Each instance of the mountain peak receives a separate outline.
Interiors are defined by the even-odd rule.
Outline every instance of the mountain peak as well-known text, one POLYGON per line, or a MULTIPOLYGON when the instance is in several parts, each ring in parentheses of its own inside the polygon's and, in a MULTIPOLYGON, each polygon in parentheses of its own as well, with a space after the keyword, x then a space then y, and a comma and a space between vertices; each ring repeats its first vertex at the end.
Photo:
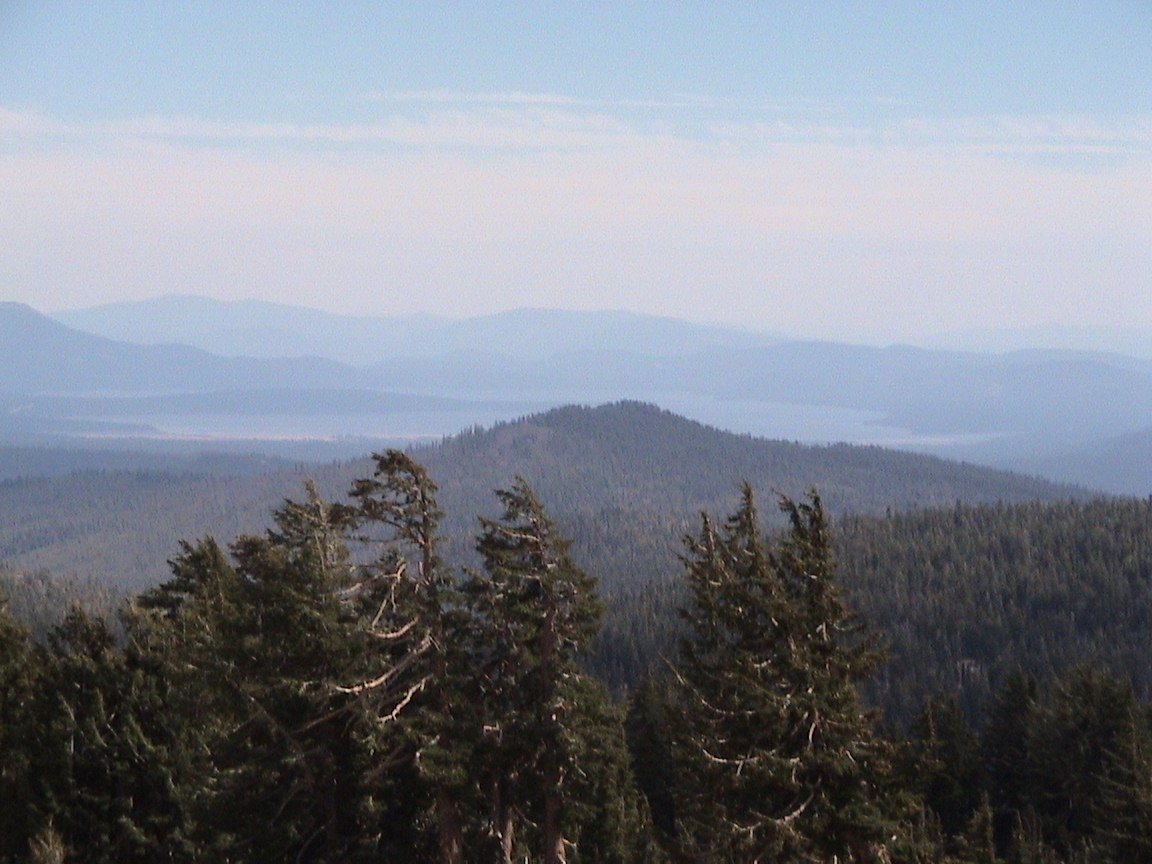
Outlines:
POLYGON ((3 342, 6 352, 39 350, 44 340, 58 340, 74 336, 88 342, 103 341, 92 335, 80 333, 25 304, 11 301, 0 301, 0 338, 3 342))

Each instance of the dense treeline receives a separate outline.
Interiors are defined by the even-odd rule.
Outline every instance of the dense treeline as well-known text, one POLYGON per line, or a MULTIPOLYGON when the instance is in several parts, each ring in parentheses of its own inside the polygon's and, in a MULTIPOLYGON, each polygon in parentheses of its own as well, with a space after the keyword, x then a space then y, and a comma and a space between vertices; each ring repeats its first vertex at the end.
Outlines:
POLYGON ((1131 681, 1140 699, 1152 697, 1152 500, 1100 499, 1094 501, 986 506, 959 505, 945 510, 892 514, 885 518, 847 517, 837 522, 837 548, 844 580, 856 606, 889 641, 891 659, 873 694, 895 716, 904 716, 928 694, 938 691, 954 692, 964 707, 971 712, 1016 670, 1044 680, 1078 663, 1102 666, 1131 681))
MULTIPOLYGON (((876 516, 842 515, 836 519, 834 540, 842 581, 858 609, 887 642, 889 659, 864 687, 870 702, 881 708, 887 721, 905 729, 925 698, 936 692, 952 692, 971 716, 1015 669, 1044 680, 1076 663, 1098 664, 1132 681, 1139 699, 1152 699, 1152 653, 1147 636, 1152 626, 1152 502, 1121 498, 1005 505, 965 505, 876 516)), ((582 564, 599 577, 606 604, 603 627, 588 663, 618 696, 628 693, 649 668, 674 655, 679 632, 675 609, 686 600, 676 558, 677 536, 692 529, 689 520, 612 507, 573 513, 562 499, 553 512, 582 564)), ((19 618, 40 632, 63 615, 72 601, 100 610, 110 610, 123 592, 112 581, 80 580, 0 569, 0 587, 8 591, 19 618)), ((464 533, 446 514, 444 553, 449 560, 477 562, 464 533)))
POLYGON ((268 505, 282 497, 285 479, 282 475, 181 474, 138 471, 88 471, 60 477, 26 477, 0 481, 0 511, 6 518, 0 526, 0 558, 14 567, 96 579, 119 588, 137 591, 155 584, 163 575, 163 564, 171 554, 172 537, 193 536, 209 528, 223 537, 260 530, 267 524, 268 505))
MULTIPOLYGON (((969 506, 876 515, 844 515, 835 520, 834 545, 842 581, 854 605, 884 639, 889 659, 864 687, 870 702, 881 708, 888 722, 905 729, 924 700, 936 692, 950 693, 971 717, 1014 671, 1045 680, 1078 663, 1101 666, 1131 682, 1140 700, 1152 697, 1152 500, 1118 499, 969 506)), ((668 542, 646 561, 663 561, 662 568, 638 565, 635 583, 606 590, 611 603, 593 667, 618 692, 626 692, 655 659, 674 655, 678 633, 675 610, 685 600, 668 542)), ((591 561, 632 553, 602 544, 591 561)))
MULTIPOLYGON (((742 480, 798 498, 811 486, 821 489, 828 511, 834 514, 948 506, 958 501, 973 503, 1016 502, 1084 496, 1083 490, 987 468, 875 447, 811 446, 726 433, 641 403, 622 403, 591 408, 568 406, 483 430, 473 430, 420 449, 417 456, 438 479, 445 511, 444 535, 456 539, 453 555, 471 552, 472 515, 489 507, 489 489, 507 486, 517 472, 532 478, 537 494, 554 503, 556 520, 567 526, 582 560, 610 587, 634 582, 635 572, 610 557, 596 558, 602 536, 623 551, 638 539, 667 551, 691 524, 700 508, 718 511, 727 505, 733 484, 742 480), (586 539, 580 531, 585 525, 598 531, 586 539)), ((240 463, 226 474, 227 457, 207 458, 201 463, 174 456, 166 466, 149 457, 125 463, 94 453, 93 462, 107 470, 77 472, 68 476, 30 476, 37 460, 27 460, 19 478, 0 481, 0 559, 16 567, 118 581, 136 592, 165 578, 173 538, 208 532, 223 538, 265 529, 269 512, 311 476, 322 494, 333 499, 371 468, 369 460, 281 471, 281 463, 240 463)), ((664 573, 675 566, 674 555, 665 552, 657 569, 664 573)), ((643 556, 644 577, 651 568, 652 556, 643 556)))
MULTIPOLYGON (((970 592, 956 605, 981 604, 993 626, 1011 627, 1067 600, 1078 620, 1109 634, 1102 610, 1073 596, 1100 580, 1125 582, 1131 592, 1109 595, 1133 606, 1129 627, 1142 620, 1148 572, 1137 505, 1106 502, 1054 508, 978 508, 830 525, 819 498, 781 499, 784 533, 767 537, 750 486, 728 519, 701 518, 687 534, 680 565, 678 623, 650 624, 670 610, 642 585, 607 617, 620 645, 665 644, 664 659, 617 704, 582 660, 605 616, 604 600, 532 490, 520 479, 495 495, 501 513, 478 523, 472 567, 450 565, 437 487, 422 464, 390 450, 342 503, 329 504, 310 485, 305 501, 285 501, 266 532, 240 536, 225 549, 210 537, 180 545, 169 579, 127 607, 117 627, 77 609, 36 642, 0 609, 0 798, 0 861, 297 861, 790 862, 1142 862, 1152 855, 1152 717, 1124 675, 1081 664, 1054 676, 979 670, 981 645, 963 644, 962 673, 926 677, 943 691, 925 701, 905 732, 883 731, 860 689, 892 690, 880 642, 840 599, 838 568, 865 554, 867 530, 888 531, 908 584, 893 588, 926 621, 939 623, 931 582, 913 583, 923 561, 964 550, 970 592), (1070 590, 1058 571, 1080 560, 1041 546, 1072 537, 1082 517, 1103 527, 1079 554, 1099 561, 1098 573, 1070 590), (955 524, 986 532, 988 543, 965 546, 967 534, 912 549, 913 539, 935 524, 941 537, 955 524), (1022 556, 1035 565, 1022 589, 1004 572, 1022 556), (982 680, 979 693, 958 685, 982 680), (1015 590, 1016 605, 996 598, 1015 590)), ((1073 645, 1049 658, 1053 668, 1084 653, 1073 645)), ((862 597, 872 597, 858 562, 854 579, 862 597)))
POLYGON ((0 480, 37 477, 51 477, 93 472, 132 472, 182 474, 188 476, 207 475, 249 475, 293 468, 294 464, 283 458, 252 453, 202 452, 190 451, 186 454, 168 452, 158 447, 153 453, 143 449, 147 442, 136 441, 131 451, 111 445, 106 449, 85 449, 43 446, 0 446, 0 480))
POLYGON ((80 607, 93 616, 113 621, 118 611, 129 598, 122 589, 96 580, 60 576, 43 570, 28 572, 13 570, 0 563, 0 596, 6 599, 10 614, 26 628, 33 639, 41 642, 50 629, 61 622, 71 608, 80 607))

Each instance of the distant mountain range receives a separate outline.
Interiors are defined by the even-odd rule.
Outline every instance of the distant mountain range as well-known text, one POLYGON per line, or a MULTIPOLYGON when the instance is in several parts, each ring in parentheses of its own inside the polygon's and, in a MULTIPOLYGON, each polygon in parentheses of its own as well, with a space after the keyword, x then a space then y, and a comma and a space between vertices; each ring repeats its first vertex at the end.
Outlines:
POLYGON ((1119 353, 1146 359, 1152 358, 1152 331, 1131 328, 1077 326, 1053 324, 1019 328, 982 328, 947 332, 928 337, 919 343, 925 347, 964 351, 1001 353, 1015 350, 1062 349, 1119 353))
POLYGON ((51 318, 75 329, 126 342, 189 345, 217 355, 273 358, 318 356, 365 368, 400 357, 427 358, 463 354, 539 357, 601 350, 611 346, 627 346, 629 351, 642 355, 665 356, 672 345, 689 344, 699 347, 747 347, 781 341, 778 337, 697 325, 675 319, 617 311, 589 312, 542 309, 521 309, 463 320, 424 315, 387 318, 338 315, 301 307, 251 300, 225 302, 197 296, 177 295, 55 313, 51 318))
POLYGON ((4 302, 0 309, 0 392, 23 394, 144 394, 197 392, 235 388, 240 381, 252 388, 281 386, 287 381, 300 388, 323 388, 349 385, 355 380, 350 369, 337 362, 316 357, 305 360, 271 358, 265 359, 221 357, 185 344, 143 344, 115 340, 64 326, 24 305, 4 302))
POLYGON ((446 397, 427 392, 405 392, 392 389, 382 373, 315 356, 297 357, 220 356, 193 346, 148 340, 145 320, 137 329, 138 342, 121 341, 71 328, 21 304, 0 303, 0 443, 53 446, 135 447, 143 443, 192 441, 196 446, 228 446, 229 439, 248 441, 251 448, 294 454, 293 439, 348 439, 345 448, 317 448, 321 457, 361 455, 376 442, 438 437, 471 425, 521 415, 540 408, 540 403, 446 397))
MULTIPOLYGON (((344 440, 363 451, 364 441, 429 439, 567 404, 599 404, 625 398, 651 402, 721 428, 772 438, 817 442, 843 441, 922 451, 1142 495, 1152 491, 1152 468, 1141 447, 1152 438, 1152 361, 1117 354, 1064 350, 1033 350, 996 354, 807 342, 632 313, 523 310, 462 320, 429 317, 394 319, 337 316, 295 307, 247 301, 228 303, 193 297, 170 297, 46 316, 19 304, 0 304, 0 442, 131 447, 133 441, 213 442, 242 439, 267 452, 302 438, 344 440)), ((355 455, 328 449, 318 455, 355 455)))

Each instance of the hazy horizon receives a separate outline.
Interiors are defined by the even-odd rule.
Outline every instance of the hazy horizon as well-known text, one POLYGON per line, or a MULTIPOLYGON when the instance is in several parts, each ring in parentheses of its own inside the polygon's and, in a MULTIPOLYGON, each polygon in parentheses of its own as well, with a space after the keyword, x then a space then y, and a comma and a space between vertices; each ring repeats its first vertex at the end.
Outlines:
POLYGON ((205 300, 230 306, 258 303, 319 312, 354 319, 402 320, 423 318, 458 322, 525 311, 549 311, 612 315, 619 314, 649 315, 706 327, 713 327, 793 341, 811 340, 880 347, 902 345, 932 349, 985 353, 997 353, 1033 349, 1063 349, 1077 351, 1104 351, 1152 360, 1152 328, 1120 327, 1095 327, 1056 324, 1014 328, 980 327, 924 333, 903 339, 825 338, 761 328, 754 324, 668 315, 657 312, 641 312, 624 308, 570 309, 559 306, 522 306, 475 314, 429 311, 389 314, 339 312, 310 305, 255 297, 216 298, 201 294, 179 293, 95 303, 80 303, 64 306, 31 307, 50 317, 66 318, 71 314, 136 304, 149 304, 157 301, 184 300, 196 302, 205 300))
POLYGON ((0 268, 0 298, 61 310, 176 293, 261 299, 344 314, 473 316, 518 308, 617 309, 807 338, 871 344, 922 343, 947 334, 985 331, 1152 330, 1152 6, 1136 3, 925 6, 921 4, 661 4, 620 6, 487 4, 481 7, 387 3, 289 9, 267 1, 229 8, 126 2, 72 4, 49 1, 0 8, 0 268))

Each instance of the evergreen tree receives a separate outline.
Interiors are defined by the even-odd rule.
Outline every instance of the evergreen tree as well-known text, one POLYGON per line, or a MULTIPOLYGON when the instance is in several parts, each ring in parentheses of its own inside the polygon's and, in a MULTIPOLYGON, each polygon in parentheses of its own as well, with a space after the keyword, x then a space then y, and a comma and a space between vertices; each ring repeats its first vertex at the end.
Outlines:
POLYGON ((596 632, 602 609, 593 580, 570 560, 569 541, 561 537, 527 484, 519 478, 512 488, 496 492, 505 510, 500 520, 481 519, 482 532, 476 544, 484 565, 464 586, 472 613, 472 638, 484 723, 483 760, 486 797, 491 806, 488 822, 502 861, 512 861, 515 850, 536 848, 533 857, 548 864, 567 861, 570 847, 576 847, 580 861, 629 861, 629 842, 646 834, 640 803, 631 780, 620 714, 609 706, 603 687, 583 674, 578 661, 596 632), (518 824, 538 826, 528 844, 517 843, 518 824))
POLYGON ((887 798, 888 749, 873 731, 873 718, 861 707, 856 686, 876 668, 877 656, 837 593, 826 522, 818 495, 801 504, 780 500, 791 530, 773 550, 764 543, 751 488, 746 485, 738 510, 718 529, 705 514, 700 536, 688 539, 685 563, 693 602, 683 611, 687 627, 678 674, 685 722, 677 743, 682 767, 677 814, 689 854, 700 861, 754 862, 831 859, 835 856, 869 860, 872 848, 892 835, 895 804, 887 798))
POLYGON ((123 649, 106 623, 76 608, 48 634, 48 644, 41 649, 43 673, 35 708, 35 748, 31 756, 32 786, 31 797, 41 819, 41 838, 54 834, 71 850, 69 860, 84 862, 126 862, 193 861, 196 857, 192 839, 193 817, 183 782, 191 770, 192 753, 180 738, 180 720, 169 711, 167 683, 151 661, 132 641, 123 649))
POLYGON ((665 842, 672 839, 675 828, 675 815, 673 791, 676 785, 673 757, 672 731, 675 696, 663 679, 649 677, 643 680, 629 698, 626 722, 627 741, 637 785, 644 795, 650 809, 653 826, 665 842))
POLYGON ((274 515, 276 528, 261 536, 239 537, 232 546, 231 559, 211 538, 184 546, 172 565, 174 578, 143 598, 142 635, 169 669, 179 693, 184 716, 204 718, 189 744, 210 753, 211 771, 198 796, 203 828, 200 838, 204 855, 235 861, 343 861, 368 852, 378 836, 369 820, 373 789, 364 781, 374 739, 365 729, 360 701, 349 685, 371 652, 363 620, 347 597, 353 578, 342 539, 348 523, 344 510, 325 504, 311 487, 306 503, 288 502, 274 515))
POLYGON ((586 675, 572 681, 569 739, 574 746, 569 758, 572 769, 565 787, 561 789, 565 813, 564 826, 571 843, 570 864, 661 864, 666 858, 653 833, 649 808, 637 787, 627 746, 622 707, 611 703, 601 682, 586 675))
MULTIPOLYGON (((356 480, 351 493, 359 505, 354 518, 363 531, 383 526, 384 537, 361 537, 384 544, 378 568, 396 574, 393 613, 399 628, 414 645, 412 668, 405 669, 405 679, 412 681, 405 697, 403 718, 394 709, 387 718, 398 719, 406 737, 409 763, 431 790, 440 864, 463 864, 465 824, 461 800, 466 796, 471 744, 474 738, 466 707, 460 702, 467 676, 467 660, 464 648, 464 620, 459 608, 456 580, 440 556, 442 541, 439 525, 443 515, 437 503, 437 488, 424 467, 399 450, 377 454, 373 477, 356 480)), ((392 676, 395 666, 380 671, 382 676, 392 676)))
POLYGON ((1117 752, 1132 728, 1131 719, 1137 708, 1130 684, 1100 669, 1082 666, 1073 668, 1056 680, 1039 704, 1027 737, 1032 788, 1028 801, 1036 810, 1045 841, 1065 855, 1076 851, 1095 834, 1100 803, 1104 795, 1104 780, 1111 765, 1110 754, 1117 752))
POLYGON ((0 593, 0 801, 7 802, 0 810, 0 861, 17 861, 27 852, 29 839, 34 830, 34 818, 30 808, 30 760, 32 747, 31 736, 33 728, 31 705, 37 677, 27 634, 10 613, 7 598, 0 593))
POLYGON ((913 763, 906 769, 908 786, 917 790, 925 803, 939 818, 942 830, 948 837, 962 833, 979 806, 984 785, 979 740, 970 728, 956 700, 938 695, 930 699, 912 724, 910 748, 913 763))
POLYGON ((1096 834, 1103 848, 1108 850, 1114 864, 1135 864, 1152 861, 1152 723, 1145 708, 1129 712, 1120 734, 1107 754, 1105 769, 1101 778, 1099 799, 1094 803, 1096 834))
POLYGON ((973 811, 967 825, 956 841, 957 858, 965 864, 1003 864, 997 854, 997 847, 995 835, 994 816, 989 799, 985 796, 978 807, 973 811))
POLYGON ((981 731, 981 750, 990 800, 995 816, 996 834, 998 849, 1005 849, 1017 815, 1028 806, 1033 785, 1031 779, 1032 771, 1027 744, 1029 731, 1034 725, 1038 688, 1035 681, 1019 672, 1014 672, 995 692, 981 731))

